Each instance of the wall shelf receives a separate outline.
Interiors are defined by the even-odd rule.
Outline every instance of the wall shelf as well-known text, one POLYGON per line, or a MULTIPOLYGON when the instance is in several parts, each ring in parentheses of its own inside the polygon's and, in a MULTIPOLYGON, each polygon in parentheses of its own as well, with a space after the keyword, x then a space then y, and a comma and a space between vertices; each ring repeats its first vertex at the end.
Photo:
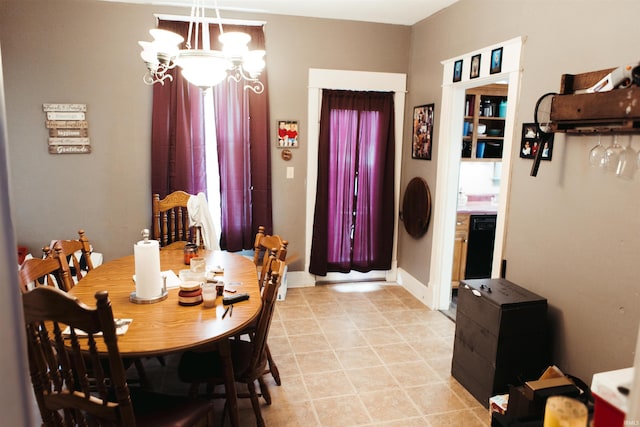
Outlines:
POLYGON ((640 88, 636 86, 615 89, 606 92, 590 93, 580 93, 586 89, 594 85, 614 69, 607 69, 575 75, 567 74, 562 76, 560 93, 552 98, 551 111, 552 131, 571 134, 596 134, 609 133, 632 134, 640 133, 640 88))

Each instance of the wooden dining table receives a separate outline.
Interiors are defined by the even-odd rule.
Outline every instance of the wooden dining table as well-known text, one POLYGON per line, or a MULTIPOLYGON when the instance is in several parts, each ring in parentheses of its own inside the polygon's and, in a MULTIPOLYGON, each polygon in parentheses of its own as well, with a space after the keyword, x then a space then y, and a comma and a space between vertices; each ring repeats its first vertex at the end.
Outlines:
MULTIPOLYGON (((235 304, 231 315, 222 317, 226 307, 222 302, 222 296, 217 297, 215 307, 208 308, 201 304, 193 306, 178 305, 178 287, 168 287, 166 299, 152 303, 135 303, 130 300, 135 288, 135 259, 133 255, 127 256, 107 262, 89 272, 69 292, 87 305, 94 306, 96 291, 107 290, 115 318, 132 320, 125 334, 118 336, 118 347, 123 358, 132 358, 161 356, 216 344, 224 364, 226 394, 232 425, 238 426, 237 396, 228 338, 237 334, 256 320, 262 304, 255 263, 242 255, 221 251, 206 251, 200 250, 198 256, 205 257, 208 270, 223 270, 215 278, 225 283, 225 289, 249 294, 249 299, 235 304)), ((162 272, 172 270, 178 277, 181 270, 190 268, 184 262, 183 249, 160 249, 160 264, 162 272)), ((234 295, 225 291, 225 295, 234 295)))

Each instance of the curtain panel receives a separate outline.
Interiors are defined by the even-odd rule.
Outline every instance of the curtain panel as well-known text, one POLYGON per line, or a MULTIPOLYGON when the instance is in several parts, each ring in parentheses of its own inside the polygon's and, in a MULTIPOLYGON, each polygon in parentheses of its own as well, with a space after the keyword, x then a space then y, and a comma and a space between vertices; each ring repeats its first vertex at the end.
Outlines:
POLYGON ((310 270, 312 274, 324 276, 329 272, 387 270, 391 268, 394 221, 394 114, 393 93, 324 90, 321 109, 318 161, 318 178, 311 253, 310 270))
MULTIPOLYGON (((265 88, 263 93, 259 95, 245 89, 243 84, 228 80, 215 87, 213 91, 215 121, 220 178, 221 212, 221 249, 232 251, 253 248, 254 239, 260 225, 264 226, 268 233, 272 232, 271 166, 269 140, 269 121, 267 75, 265 69, 260 77, 265 88)), ((152 117, 152 193, 159 193, 161 198, 177 189, 193 194, 207 192, 206 177, 204 98, 200 89, 187 82, 177 67, 170 71, 174 81, 154 85, 152 117)), ((223 30, 228 32, 236 30, 245 32, 252 36, 249 49, 265 49, 265 41, 263 27, 225 25, 223 30)), ((161 21, 157 27, 178 33, 188 40, 189 22, 161 21)), ((222 49, 218 39, 219 25, 209 25, 211 49, 222 49)))
MULTIPOLYGON (((222 226, 220 244, 222 249, 232 251, 252 249, 259 226, 264 226, 268 234, 272 234, 272 209, 270 139, 267 74, 265 69, 259 77, 264 86, 264 91, 261 95, 244 89, 244 82, 236 82, 232 79, 228 79, 215 87, 213 92, 217 142, 220 174, 221 214, 221 222, 222 226)), ((266 49, 263 26, 242 26, 224 25, 223 32, 241 31, 251 35, 249 49, 266 49)), ((209 25, 211 49, 222 49, 218 40, 219 30, 218 25, 209 25)))
MULTIPOLYGON (((206 168, 203 105, 203 99, 199 88, 192 85, 183 78, 178 67, 169 71, 173 77, 173 82, 165 81, 164 85, 157 83, 153 87, 151 162, 152 186, 152 193, 158 193, 161 198, 174 191, 181 190, 194 194, 206 191, 206 168)), ((177 33, 187 39, 189 22, 160 21, 158 27, 177 33)))

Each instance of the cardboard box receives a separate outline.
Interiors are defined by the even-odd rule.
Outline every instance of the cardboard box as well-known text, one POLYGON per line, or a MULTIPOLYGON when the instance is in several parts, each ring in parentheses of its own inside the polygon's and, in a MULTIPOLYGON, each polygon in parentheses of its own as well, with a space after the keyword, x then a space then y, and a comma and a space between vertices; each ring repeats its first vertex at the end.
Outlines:
POLYGON ((544 379, 533 381, 527 381, 524 388, 526 399, 533 400, 536 398, 545 398, 554 395, 564 395, 579 394, 579 392, 576 388, 575 384, 568 378, 563 376, 563 377, 544 379))
POLYGON ((509 420, 538 419, 542 420, 546 403, 547 397, 560 395, 571 397, 578 397, 580 394, 580 390, 561 370, 554 366, 549 366, 538 380, 528 381, 522 386, 511 386, 509 392, 509 400, 505 417, 509 420))

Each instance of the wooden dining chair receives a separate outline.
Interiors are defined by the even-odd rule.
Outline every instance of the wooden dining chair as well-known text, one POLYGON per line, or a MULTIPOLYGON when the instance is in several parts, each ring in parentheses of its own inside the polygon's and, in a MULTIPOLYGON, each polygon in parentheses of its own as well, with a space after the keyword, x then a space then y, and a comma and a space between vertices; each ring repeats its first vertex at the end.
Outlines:
POLYGON ((39 287, 22 295, 27 338, 30 376, 37 403, 44 426, 83 425, 114 425, 128 427, 196 426, 206 419, 207 425, 212 425, 212 405, 209 401, 180 396, 169 396, 138 389, 129 389, 126 382, 125 371, 119 350, 111 304, 106 290, 95 293, 96 307, 90 307, 82 303, 76 298, 56 288, 48 287, 39 287))
POLYGON ((44 286, 59 288, 64 291, 70 290, 73 286, 73 282, 68 264, 60 246, 55 246, 45 258, 31 258, 23 262, 19 269, 20 289, 24 293, 35 287, 44 286))
MULTIPOLYGON (((283 239, 278 235, 269 235, 265 234, 265 226, 259 226, 254 243, 254 251, 253 260, 257 267, 260 268, 260 275, 266 269, 270 254, 273 254, 278 259, 285 262, 287 251, 288 241, 283 239)), ((262 279, 260 283, 262 287, 262 279)))
MULTIPOLYGON (((92 249, 84 230, 78 230, 79 239, 75 240, 58 240, 54 242, 53 246, 60 246, 63 255, 68 263, 73 281, 76 282, 82 279, 84 273, 90 271, 94 268, 91 256, 92 249)), ((43 250, 45 255, 48 248, 46 246, 43 250)))
POLYGON ((161 247, 173 248, 182 248, 188 242, 198 244, 200 248, 204 248, 204 242, 200 227, 189 227, 189 217, 187 206, 189 199, 192 195, 183 191, 175 191, 161 200, 159 194, 154 194, 152 206, 153 218, 153 238, 159 241, 161 247))
MULTIPOLYGON (((58 247, 61 249, 63 258, 67 262, 71 280, 71 286, 67 291, 81 280, 86 272, 93 270, 94 266, 91 257, 92 248, 84 230, 78 230, 79 239, 75 240, 58 240, 53 243, 53 247, 58 247)), ((150 382, 146 373, 142 359, 138 358, 126 358, 124 360, 126 369, 133 364, 138 374, 138 381, 142 387, 149 387, 150 382)), ((43 249, 43 255, 46 257, 51 256, 53 252, 47 245, 43 249)), ((160 362, 164 365, 164 359, 159 357, 160 362)))
MULTIPOLYGON (((269 235, 265 234, 265 226, 259 226, 254 243, 254 255, 253 260, 259 270, 259 284, 261 289, 267 276, 267 271, 269 267, 269 259, 272 254, 275 258, 283 262, 285 261, 287 254, 288 241, 283 239, 278 235, 269 235)), ((266 373, 271 373, 277 385, 281 385, 281 380, 277 366, 272 356, 268 344, 266 350, 268 361, 268 368, 266 373)))
MULTIPOLYGON (((251 340, 236 339, 230 339, 230 349, 234 372, 236 382, 246 384, 248 393, 239 393, 237 397, 246 397, 250 398, 258 426, 265 426, 264 421, 262 417, 255 382, 259 381, 260 393, 267 403, 271 405, 271 397, 267 386, 263 379, 267 365, 266 344, 275 306, 276 294, 284 273, 285 263, 271 256, 269 262, 270 266, 262 293, 262 306, 255 329, 251 335, 251 340)), ((219 353, 214 350, 205 352, 188 351, 182 354, 178 367, 178 375, 181 380, 191 384, 190 393, 191 397, 198 396, 201 384, 207 384, 208 390, 212 391, 215 385, 224 384, 224 377, 223 366, 219 353)), ((208 397, 221 398, 225 394, 212 394, 208 397)))

